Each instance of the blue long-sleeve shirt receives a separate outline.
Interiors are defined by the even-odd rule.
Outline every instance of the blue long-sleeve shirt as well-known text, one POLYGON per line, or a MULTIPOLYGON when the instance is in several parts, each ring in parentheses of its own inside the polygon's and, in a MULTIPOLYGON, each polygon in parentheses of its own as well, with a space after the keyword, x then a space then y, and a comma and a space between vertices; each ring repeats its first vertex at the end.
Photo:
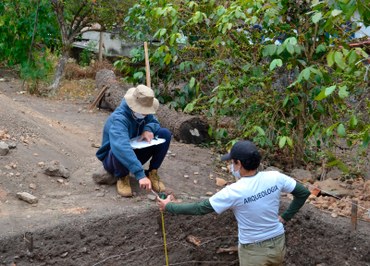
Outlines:
POLYGON ((144 119, 135 119, 131 110, 124 99, 123 99, 120 105, 108 118, 105 124, 103 132, 102 144, 96 154, 97 158, 102 161, 108 154, 110 149, 115 156, 133 175, 134 173, 136 179, 139 180, 145 177, 145 173, 142 164, 137 158, 130 144, 130 139, 141 135, 145 131, 149 131, 155 134, 160 128, 160 124, 154 115, 146 115, 144 119))

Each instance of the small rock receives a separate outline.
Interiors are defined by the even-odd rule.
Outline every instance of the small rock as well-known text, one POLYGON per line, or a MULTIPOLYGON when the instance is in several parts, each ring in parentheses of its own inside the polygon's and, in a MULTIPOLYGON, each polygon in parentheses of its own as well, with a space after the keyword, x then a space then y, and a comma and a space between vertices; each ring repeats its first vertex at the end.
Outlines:
POLYGON ((291 175, 292 177, 303 182, 314 182, 314 177, 311 172, 303 169, 299 169, 297 168, 292 170, 291 175))
POLYGON ((57 176, 65 178, 69 178, 70 177, 70 173, 69 172, 59 161, 55 160, 53 160, 46 165, 46 169, 44 171, 45 174, 51 176, 57 176))
POLYGON ((342 171, 340 171, 340 170, 336 168, 332 170, 327 173, 326 176, 327 179, 332 179, 334 180, 341 179, 341 178, 343 175, 342 171))
POLYGON ((36 184, 32 183, 30 185, 29 183, 29 188, 34 189, 34 191, 37 187, 36 184))
POLYGON ((211 196, 215 193, 209 191, 207 193, 206 191, 206 196, 211 196))
POLYGON ((149 200, 154 201, 156 200, 156 196, 152 194, 148 194, 147 197, 149 200))
POLYGON ((263 171, 277 171, 283 173, 283 172, 280 168, 273 166, 269 166, 263 171))
POLYGON ((199 172, 194 172, 194 175, 199 175, 199 172))
POLYGON ((227 183, 227 181, 222 178, 218 178, 217 176, 216 181, 216 185, 220 187, 225 186, 227 183))
POLYGON ((31 204, 37 203, 38 202, 38 198, 31 194, 27 192, 19 192, 16 194, 18 198, 31 204))
POLYGON ((342 186, 343 184, 338 180, 327 179, 323 181, 318 181, 314 183, 314 185, 320 188, 322 194, 327 194, 339 197, 343 197, 346 196, 351 195, 351 190, 346 188, 342 186))
POLYGON ((112 185, 116 183, 117 182, 117 178, 116 178, 111 174, 108 172, 102 167, 97 171, 98 172, 93 173, 92 178, 93 179, 95 183, 99 184, 103 184, 112 185))
POLYGON ((100 148, 101 145, 96 143, 92 143, 91 146, 94 148, 100 148))
POLYGON ((190 176, 185 174, 184 177, 184 178, 188 179, 189 177, 190 176))
POLYGON ((8 143, 9 150, 10 149, 15 149, 16 147, 16 143, 15 142, 12 142, 8 143))
POLYGON ((1 141, 0 142, 0 156, 4 156, 8 154, 9 152, 9 147, 5 142, 1 141))
POLYGON ((370 180, 368 180, 364 183, 363 188, 363 195, 365 195, 364 198, 364 200, 370 200, 370 180))
POLYGON ((105 195, 105 193, 103 192, 99 193, 98 192, 96 196, 99 197, 104 197, 105 195))
POLYGON ((198 180, 193 180, 193 183, 196 184, 198 183, 198 180))
POLYGON ((64 252, 64 253, 59 256, 63 258, 66 257, 68 254, 68 252, 64 252))

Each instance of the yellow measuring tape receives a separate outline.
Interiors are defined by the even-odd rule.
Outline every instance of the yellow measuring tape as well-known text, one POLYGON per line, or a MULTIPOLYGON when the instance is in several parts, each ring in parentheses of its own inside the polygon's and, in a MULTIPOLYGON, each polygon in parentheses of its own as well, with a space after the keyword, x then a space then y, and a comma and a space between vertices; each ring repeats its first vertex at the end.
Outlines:
MULTIPOLYGON (((164 215, 163 211, 160 211, 161 213, 162 229, 164 245, 165 257, 166 262, 166 266, 170 265, 169 264, 168 259, 167 247, 166 238, 165 226, 164 221, 164 215)), ((158 193, 154 192, 156 191, 151 190, 151 191, 156 197, 161 198, 158 193)))
POLYGON ((168 259, 167 246, 166 239, 166 235, 164 221, 164 214, 161 210, 162 229, 163 235, 164 244, 165 258, 166 262, 166 266, 170 265, 169 264, 168 259))

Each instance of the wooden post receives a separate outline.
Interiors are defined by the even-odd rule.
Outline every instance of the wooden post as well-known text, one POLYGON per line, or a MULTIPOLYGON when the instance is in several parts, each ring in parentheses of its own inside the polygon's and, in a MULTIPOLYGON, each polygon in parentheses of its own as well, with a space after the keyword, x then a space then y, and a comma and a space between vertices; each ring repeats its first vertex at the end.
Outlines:
POLYGON ((149 62, 148 49, 147 42, 144 42, 144 52, 145 58, 146 74, 146 85, 151 88, 150 70, 149 62))
POLYGON ((351 217, 352 231, 356 231, 357 227, 357 213, 358 207, 357 209, 358 204, 357 206, 357 201, 355 200, 352 201, 351 217))
POLYGON ((99 35, 99 43, 98 58, 98 62, 100 62, 101 64, 103 57, 103 44, 104 46, 103 41, 103 33, 102 29, 103 30, 102 28, 100 32, 99 35))

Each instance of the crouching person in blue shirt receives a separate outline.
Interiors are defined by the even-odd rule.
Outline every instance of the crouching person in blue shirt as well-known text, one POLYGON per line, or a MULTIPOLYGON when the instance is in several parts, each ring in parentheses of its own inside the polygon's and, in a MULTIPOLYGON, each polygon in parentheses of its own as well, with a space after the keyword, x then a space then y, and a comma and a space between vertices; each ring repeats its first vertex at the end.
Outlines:
POLYGON ((117 192, 124 197, 128 197, 132 196, 129 174, 132 173, 142 189, 150 190, 152 189, 158 192, 165 192, 165 187, 158 175, 158 171, 167 153, 170 143, 172 135, 170 131, 165 128, 161 128, 160 124, 154 115, 159 107, 159 102, 155 97, 152 89, 144 85, 139 85, 128 90, 123 99, 120 105, 108 118, 105 124, 103 132, 102 144, 96 154, 97 158, 103 163, 104 169, 116 178, 117 192), (155 138, 160 138, 165 139, 164 143, 159 144, 140 149, 134 149, 131 147, 130 140, 136 137, 149 143, 155 138), (146 171, 142 166, 150 160, 149 168, 146 171))

